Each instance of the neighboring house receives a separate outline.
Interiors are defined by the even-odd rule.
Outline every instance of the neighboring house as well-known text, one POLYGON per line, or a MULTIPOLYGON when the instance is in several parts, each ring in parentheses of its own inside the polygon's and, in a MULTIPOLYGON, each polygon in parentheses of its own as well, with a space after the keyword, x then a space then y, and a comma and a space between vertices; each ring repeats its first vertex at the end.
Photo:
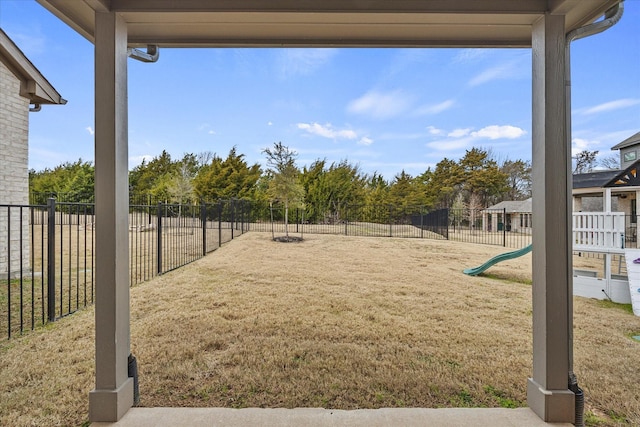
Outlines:
POLYGON ((625 222, 625 232, 627 241, 635 241, 637 237, 637 201, 640 197, 640 177, 638 173, 640 169, 640 131, 615 146, 611 150, 620 150, 620 169, 616 170, 595 171, 573 175, 573 212, 610 212, 615 211, 624 213, 626 217, 625 222))
MULTIPOLYGON (((0 205, 28 205, 28 132, 29 112, 39 111, 42 104, 65 104, 66 102, 7 35, 0 28, 0 154, 0 205)), ((12 209, 10 215, 6 207, 0 207, 0 215, 4 215, 0 223, 0 275, 18 271, 21 262, 19 248, 22 253, 22 258, 28 267, 29 251, 29 233, 26 209, 21 218, 19 209, 12 209), (20 225, 22 221, 22 248, 20 248, 20 225), (9 219, 11 224, 11 230, 6 226, 9 219), (12 241, 7 238, 10 232, 12 241)))
MULTIPOLYGON (((573 212, 623 212, 626 218, 625 233, 627 241, 637 241, 637 202, 640 198, 640 131, 611 148, 620 151, 620 160, 621 168, 614 170, 597 170, 586 173, 573 175, 573 212)), ((482 211, 483 217, 482 226, 484 231, 514 231, 530 233, 532 224, 531 219, 532 206, 530 198, 524 201, 503 201, 482 211)))
POLYGON ((532 230, 532 198, 521 201, 503 201, 482 211, 482 227, 483 231, 510 231, 531 234, 532 230))

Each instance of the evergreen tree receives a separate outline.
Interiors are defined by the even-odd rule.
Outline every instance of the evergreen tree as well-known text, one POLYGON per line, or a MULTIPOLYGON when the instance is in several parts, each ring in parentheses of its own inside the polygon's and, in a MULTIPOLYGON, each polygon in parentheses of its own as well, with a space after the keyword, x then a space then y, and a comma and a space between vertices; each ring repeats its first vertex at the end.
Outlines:
POLYGON ((434 171, 428 175, 428 179, 425 184, 427 198, 440 207, 450 207, 460 191, 463 180, 463 171, 458 163, 445 157, 444 159, 437 163, 434 171))
POLYGON ((219 157, 214 155, 210 163, 201 167, 193 181, 194 189, 196 196, 203 200, 212 201, 220 199, 243 198, 254 199, 256 195, 257 183, 261 176, 261 169, 259 163, 249 166, 245 160, 244 154, 238 154, 234 146, 230 151, 226 159, 223 160, 219 157))
POLYGON ((500 170, 496 161, 492 159, 487 151, 479 148, 472 148, 471 150, 467 150, 465 155, 459 162, 463 177, 462 186, 467 201, 473 200, 474 204, 481 205, 485 207, 493 203, 498 196, 505 193, 508 187, 508 178, 506 174, 500 170))
POLYGON ((176 173, 179 167, 177 162, 173 162, 169 153, 164 149, 160 155, 155 157, 147 163, 144 159, 140 165, 135 167, 129 174, 130 195, 134 200, 151 195, 158 201, 168 202, 171 199, 169 189, 173 174, 176 173))
POLYGON ((32 196, 33 202, 45 204, 48 197, 55 197, 61 200, 75 202, 89 202, 93 200, 95 181, 95 169, 91 162, 85 162, 80 159, 74 163, 66 162, 52 169, 47 168, 38 172, 33 170, 29 171, 29 190, 32 196))

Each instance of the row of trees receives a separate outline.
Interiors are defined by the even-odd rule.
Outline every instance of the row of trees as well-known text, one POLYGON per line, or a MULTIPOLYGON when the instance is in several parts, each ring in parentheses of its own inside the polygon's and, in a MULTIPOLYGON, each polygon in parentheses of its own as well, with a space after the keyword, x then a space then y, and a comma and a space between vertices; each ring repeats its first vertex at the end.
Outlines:
MULTIPOLYGON (((336 212, 340 206, 349 205, 368 206, 391 205, 399 207, 420 206, 427 208, 452 207, 484 208, 502 200, 521 200, 531 196, 531 167, 529 162, 521 160, 498 161, 489 149, 472 148, 458 161, 446 158, 416 177, 402 171, 389 181, 378 173, 366 174, 356 165, 345 160, 330 163, 325 159, 319 159, 300 169, 296 164, 296 153, 279 142, 264 151, 266 165, 265 169, 259 164, 248 164, 243 154, 239 154, 234 146, 224 159, 212 153, 186 154, 180 159, 174 159, 165 151, 149 161, 145 161, 131 170, 129 175, 130 191, 133 200, 146 201, 150 199, 184 204, 198 200, 210 201, 236 197, 266 202, 277 199, 285 203, 304 203, 309 219, 319 219, 318 216, 336 212)), ((53 169, 30 173, 30 189, 32 193, 59 194, 69 199, 88 200, 93 193, 93 165, 79 160, 74 163, 66 163, 53 169)))

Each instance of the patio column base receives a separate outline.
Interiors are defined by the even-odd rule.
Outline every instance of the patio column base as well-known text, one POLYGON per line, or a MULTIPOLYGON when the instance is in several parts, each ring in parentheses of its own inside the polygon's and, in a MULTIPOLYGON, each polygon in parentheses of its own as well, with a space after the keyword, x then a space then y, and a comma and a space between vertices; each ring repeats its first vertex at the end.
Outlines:
POLYGON ((575 394, 568 389, 564 390, 547 390, 529 377, 527 389, 527 403, 531 410, 539 416, 544 422, 559 423, 575 423, 575 394))
POLYGON ((121 419, 133 405, 134 399, 134 387, 133 378, 127 378, 118 389, 110 390, 92 390, 89 395, 89 418, 91 422, 115 422, 121 419))

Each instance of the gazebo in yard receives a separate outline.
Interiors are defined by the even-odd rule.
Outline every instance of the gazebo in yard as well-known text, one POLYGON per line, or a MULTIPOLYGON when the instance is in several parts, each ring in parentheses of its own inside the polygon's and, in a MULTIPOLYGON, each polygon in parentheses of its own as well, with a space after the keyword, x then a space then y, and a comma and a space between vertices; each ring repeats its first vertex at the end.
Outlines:
POLYGON ((519 201, 503 201, 482 211, 482 227, 483 231, 511 231, 529 234, 532 234, 532 198, 519 201))
POLYGON ((114 421, 122 418, 133 404, 133 379, 128 376, 128 357, 130 353, 130 319, 128 269, 127 59, 129 55, 151 62, 157 59, 157 49, 177 47, 438 47, 515 47, 532 49, 533 214, 537 222, 533 235, 533 371, 527 386, 528 405, 543 420, 551 422, 575 422, 577 388, 573 382, 571 216, 569 49, 571 40, 597 33, 616 23, 623 11, 619 0, 270 0, 37 0, 42 5, 95 44, 95 59, 96 257, 96 386, 89 396, 91 421, 114 421), (147 48, 146 52, 130 49, 147 48))

